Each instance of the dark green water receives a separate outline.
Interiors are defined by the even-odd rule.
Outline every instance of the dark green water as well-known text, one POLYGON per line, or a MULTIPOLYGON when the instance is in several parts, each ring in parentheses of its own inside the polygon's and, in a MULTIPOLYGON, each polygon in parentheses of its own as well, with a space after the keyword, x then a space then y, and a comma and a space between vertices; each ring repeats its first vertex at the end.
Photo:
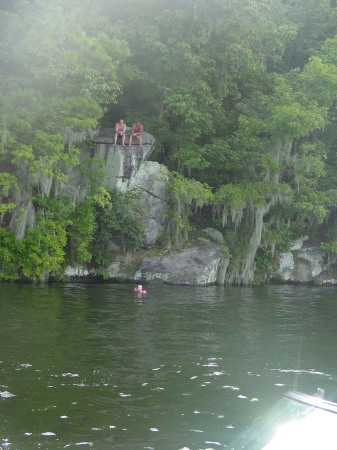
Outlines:
POLYGON ((231 441, 279 400, 286 391, 293 388, 311 394, 319 387, 324 388, 328 399, 337 400, 337 290, 332 288, 314 288, 290 286, 271 286, 260 288, 243 288, 150 286, 148 296, 142 299, 135 298, 131 286, 111 285, 86 285, 36 286, 0 284, 0 448, 13 450, 93 448, 98 450, 125 449, 185 450, 228 448, 231 441))

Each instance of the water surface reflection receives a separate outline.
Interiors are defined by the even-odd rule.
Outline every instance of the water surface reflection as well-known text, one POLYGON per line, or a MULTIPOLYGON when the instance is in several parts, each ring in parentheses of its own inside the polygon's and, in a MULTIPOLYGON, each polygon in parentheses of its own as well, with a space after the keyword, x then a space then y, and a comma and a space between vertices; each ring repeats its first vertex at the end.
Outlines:
POLYGON ((337 314, 336 290, 290 286, 271 286, 260 288, 246 288, 149 286, 149 295, 141 299, 134 296, 132 286, 104 284, 100 285, 22 286, 2 284, 0 288, 0 351, 1 433, 2 447, 14 450, 73 448, 80 446, 102 450, 119 449, 225 449, 231 440, 271 406, 289 389, 315 392, 317 386, 324 388, 328 398, 335 399, 337 364, 335 357, 336 340, 335 321, 337 314))

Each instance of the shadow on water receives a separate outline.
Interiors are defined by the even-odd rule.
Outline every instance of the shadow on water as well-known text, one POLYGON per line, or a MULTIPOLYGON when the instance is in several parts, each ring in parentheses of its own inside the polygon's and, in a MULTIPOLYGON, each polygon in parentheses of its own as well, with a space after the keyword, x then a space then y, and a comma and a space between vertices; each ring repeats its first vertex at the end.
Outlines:
POLYGON ((311 393, 322 386, 331 399, 336 393, 336 379, 337 375, 335 321, 337 311, 336 290, 293 286, 272 286, 252 288, 149 286, 147 296, 139 298, 133 294, 133 286, 104 284, 100 285, 71 284, 52 286, 41 286, 0 284, 0 371, 1 431, 0 446, 14 450, 73 448, 80 446, 102 450, 119 449, 213 449, 223 448, 282 397, 289 388, 311 393))

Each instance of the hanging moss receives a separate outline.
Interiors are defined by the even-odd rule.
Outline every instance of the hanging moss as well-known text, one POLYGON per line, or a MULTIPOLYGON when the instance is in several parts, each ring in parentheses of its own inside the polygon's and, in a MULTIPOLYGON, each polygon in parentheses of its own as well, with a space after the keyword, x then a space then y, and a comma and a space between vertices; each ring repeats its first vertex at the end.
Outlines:
POLYGON ((76 131, 71 127, 67 126, 62 129, 63 141, 64 146, 72 147, 74 145, 80 144, 89 138, 91 139, 97 136, 98 132, 98 130, 89 128, 78 131, 76 131))
POLYGON ((168 190, 170 199, 167 214, 167 222, 165 232, 166 245, 171 244, 177 248, 181 247, 184 243, 188 241, 189 232, 191 228, 189 221, 189 216, 203 205, 213 201, 213 195, 209 186, 193 179, 187 179, 174 172, 170 172, 168 180, 168 190))

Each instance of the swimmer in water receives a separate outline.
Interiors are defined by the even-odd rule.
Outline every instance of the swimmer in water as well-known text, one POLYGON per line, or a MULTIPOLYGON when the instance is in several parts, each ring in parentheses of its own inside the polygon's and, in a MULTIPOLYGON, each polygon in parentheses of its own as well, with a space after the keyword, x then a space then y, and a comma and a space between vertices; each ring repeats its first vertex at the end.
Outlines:
POLYGON ((143 295, 147 294, 147 292, 144 288, 143 290, 143 287, 140 283, 138 286, 134 288, 134 293, 138 294, 142 294, 143 295))

